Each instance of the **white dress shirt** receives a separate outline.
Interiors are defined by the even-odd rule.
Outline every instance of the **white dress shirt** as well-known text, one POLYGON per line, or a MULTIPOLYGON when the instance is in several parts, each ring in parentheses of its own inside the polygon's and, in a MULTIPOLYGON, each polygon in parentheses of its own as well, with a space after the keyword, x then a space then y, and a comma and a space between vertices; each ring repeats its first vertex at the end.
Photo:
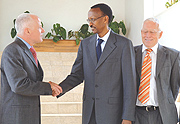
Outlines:
MULTIPOLYGON (((139 100, 137 96, 137 100, 136 105, 139 106, 145 106, 149 105, 154 106, 159 106, 158 103, 157 94, 157 90, 155 77, 156 75, 155 76, 156 72, 156 64, 157 56, 158 42, 154 47, 150 48, 153 50, 150 54, 151 59, 152 63, 151 71, 150 84, 150 92, 149 96, 150 96, 149 100, 144 104, 142 104, 139 100)), ((148 49, 143 43, 142 50, 142 64, 144 60, 144 58, 147 52, 146 49, 148 49)))
POLYGON ((102 52, 103 52, 105 45, 109 37, 111 29, 109 28, 108 34, 107 32, 106 35, 100 38, 97 33, 97 40, 96 47, 98 44, 98 40, 99 38, 103 40, 104 40, 101 44, 101 48, 102 52))

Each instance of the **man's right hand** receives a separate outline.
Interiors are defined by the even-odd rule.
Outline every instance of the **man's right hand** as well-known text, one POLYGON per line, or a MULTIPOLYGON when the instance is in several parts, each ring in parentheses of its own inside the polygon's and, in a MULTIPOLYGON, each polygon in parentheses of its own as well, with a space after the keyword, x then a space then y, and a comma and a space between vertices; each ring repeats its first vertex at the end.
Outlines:
POLYGON ((50 86, 51 84, 52 94, 53 98, 54 97, 58 95, 63 92, 62 88, 57 84, 50 81, 49 82, 50 86))

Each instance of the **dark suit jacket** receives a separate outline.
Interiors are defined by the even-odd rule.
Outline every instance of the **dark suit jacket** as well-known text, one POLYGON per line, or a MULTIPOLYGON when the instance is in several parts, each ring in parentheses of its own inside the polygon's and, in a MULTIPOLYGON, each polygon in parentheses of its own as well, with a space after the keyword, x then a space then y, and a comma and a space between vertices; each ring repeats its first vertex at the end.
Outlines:
MULTIPOLYGON (((157 54, 156 70, 156 74, 155 81, 156 79, 157 92, 159 108, 163 123, 164 124, 177 124, 178 118, 177 111, 175 103, 175 101, 177 97, 179 89, 180 81, 180 56, 179 51, 159 45, 158 47, 157 54)), ((136 62, 137 82, 139 87, 141 74, 142 60, 142 45, 140 46, 135 46, 136 62)))
POLYGON ((39 63, 38 68, 33 57, 30 51, 27 47, 20 39, 16 38, 15 42, 12 43, 6 47, 2 55, 1 64, 1 97, 2 107, 1 111, 0 111, 2 115, 0 119, 1 123, 2 124, 40 124, 40 98, 39 96, 43 94, 52 94, 52 91, 50 86, 48 83, 42 82, 43 76, 43 71, 39 63))
POLYGON ((65 93, 71 89, 84 81, 83 106, 83 111, 82 124, 88 124, 91 116, 93 105, 95 105, 96 120, 98 124, 120 124, 123 119, 130 120, 134 120, 135 105, 136 97, 136 89, 135 76, 136 78, 135 69, 135 59, 134 50, 131 41, 126 38, 112 32, 111 32, 101 56, 97 64, 96 49, 96 41, 97 43, 96 35, 89 37, 81 42, 76 60, 72 68, 72 72, 60 85, 65 93))

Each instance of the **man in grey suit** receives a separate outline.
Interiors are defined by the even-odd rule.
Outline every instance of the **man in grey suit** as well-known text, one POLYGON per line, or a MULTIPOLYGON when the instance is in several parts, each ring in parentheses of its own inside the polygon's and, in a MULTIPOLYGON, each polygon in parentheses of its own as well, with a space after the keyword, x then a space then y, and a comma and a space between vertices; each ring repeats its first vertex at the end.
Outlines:
POLYGON ((17 32, 17 37, 14 42, 7 46, 3 52, 1 62, 1 104, 2 106, 0 112, 1 112, 0 123, 3 124, 41 124, 40 118, 40 95, 51 95, 53 92, 53 96, 55 96, 62 92, 60 87, 56 84, 51 82, 42 82, 43 76, 43 71, 40 64, 37 59, 36 52, 31 53, 31 50, 35 48, 31 47, 36 43, 42 42, 42 34, 44 33, 44 29, 42 27, 40 19, 36 15, 24 13, 19 16, 16 20, 16 24, 15 24, 17 32))
MULTIPOLYGON (((159 44, 158 45, 158 41, 161 37, 163 32, 160 29, 158 20, 154 18, 149 18, 144 21, 143 26, 141 32, 142 40, 143 44, 135 47, 136 61, 137 82, 138 88, 138 95, 136 105, 136 119, 135 124, 177 124, 178 120, 177 110, 176 108, 175 101, 177 97, 179 89, 180 81, 180 56, 179 51, 178 51, 174 49, 168 48, 159 44), (141 85, 143 81, 143 72, 144 68, 141 67, 145 64, 143 64, 144 58, 146 58, 146 49, 153 49, 150 53, 151 67, 149 84, 149 88, 143 90, 141 90, 141 85), (146 101, 142 103, 140 95, 148 91, 146 90, 149 89, 148 96, 144 97, 141 97, 146 101)), ((146 87, 145 84, 144 87, 146 87)))
POLYGON ((92 29, 94 35, 82 40, 79 48, 77 57, 72 68, 71 74, 67 76, 67 78, 59 84, 63 90, 63 94, 70 90, 84 81, 83 106, 82 124, 131 124, 131 121, 134 121, 136 94, 136 89, 135 76, 136 78, 135 69, 135 59, 134 50, 132 44, 130 40, 113 32, 108 26, 112 18, 112 13, 111 9, 108 5, 104 4, 97 4, 92 6, 88 13, 88 19, 89 25, 92 29), (100 41, 103 41, 100 46, 99 43, 100 41))

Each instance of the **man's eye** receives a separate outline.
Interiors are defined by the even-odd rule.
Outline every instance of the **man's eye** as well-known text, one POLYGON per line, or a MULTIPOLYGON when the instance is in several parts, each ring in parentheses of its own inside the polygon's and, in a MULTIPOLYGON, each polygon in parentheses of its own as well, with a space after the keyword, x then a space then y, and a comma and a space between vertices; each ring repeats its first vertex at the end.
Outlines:
POLYGON ((95 19, 91 19, 91 21, 95 21, 95 19))

